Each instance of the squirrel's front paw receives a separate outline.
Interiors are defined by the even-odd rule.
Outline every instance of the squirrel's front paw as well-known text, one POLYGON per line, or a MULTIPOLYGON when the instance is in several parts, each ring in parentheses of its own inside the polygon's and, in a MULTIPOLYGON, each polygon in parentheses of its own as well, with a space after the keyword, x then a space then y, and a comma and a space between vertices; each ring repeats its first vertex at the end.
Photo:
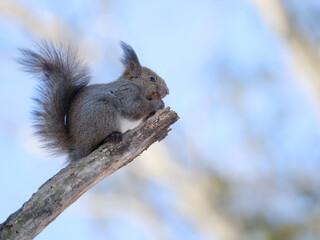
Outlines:
POLYGON ((152 106, 153 111, 157 111, 164 108, 164 102, 160 99, 153 99, 155 100, 151 100, 151 103, 153 107, 152 106))

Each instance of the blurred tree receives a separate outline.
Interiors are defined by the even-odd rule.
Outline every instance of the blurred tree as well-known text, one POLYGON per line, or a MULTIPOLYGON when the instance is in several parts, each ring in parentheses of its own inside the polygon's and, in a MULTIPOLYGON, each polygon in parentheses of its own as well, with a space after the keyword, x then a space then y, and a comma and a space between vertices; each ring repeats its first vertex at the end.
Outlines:
MULTIPOLYGON (((137 223, 149 239, 204 239, 235 240, 320 239, 319 210, 320 182, 318 176, 320 118, 319 49, 320 32, 317 26, 320 10, 319 1, 259 0, 241 1, 211 1, 215 7, 219 6, 224 12, 216 18, 218 29, 200 25, 197 46, 203 44, 204 34, 212 31, 223 40, 209 44, 216 44, 214 50, 206 49, 207 59, 203 59, 200 77, 187 93, 175 93, 177 102, 183 100, 183 106, 193 106, 175 127, 175 134, 169 137, 167 142, 155 145, 136 162, 97 186, 94 190, 88 193, 87 207, 99 232, 104 236, 111 232, 115 224, 121 225, 123 219, 137 223), (251 35, 245 37, 248 32, 238 23, 252 25, 251 35), (312 112, 304 101, 308 99, 312 112), (249 39, 259 34, 259 39, 249 39)), ((70 38, 81 35, 81 27, 69 24, 53 13, 56 25, 51 22, 44 22, 31 10, 7 0, 1 0, 0 12, 14 19, 35 34, 47 34, 52 31, 54 36, 70 38)), ((109 23, 99 36, 86 41, 79 37, 83 49, 94 49, 102 55, 107 50, 103 40, 114 30, 110 17, 105 14, 113 1, 98 1, 89 2, 103 12, 90 17, 91 29, 102 23, 109 23)), ((190 52, 177 59, 171 61, 190 61, 190 52)), ((197 35, 191 32, 181 44, 189 46, 188 37, 197 35)), ((172 8, 166 2, 161 17, 166 9, 172 8)), ((98 63, 102 58, 91 58, 98 63)))

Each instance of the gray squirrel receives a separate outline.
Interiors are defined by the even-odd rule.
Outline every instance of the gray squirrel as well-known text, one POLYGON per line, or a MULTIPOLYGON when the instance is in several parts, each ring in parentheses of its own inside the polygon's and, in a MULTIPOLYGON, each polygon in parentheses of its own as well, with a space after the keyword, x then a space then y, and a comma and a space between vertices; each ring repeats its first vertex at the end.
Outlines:
POLYGON ((54 43, 50 41, 37 42, 35 50, 25 49, 20 49, 21 56, 17 61, 22 65, 24 70, 36 76, 39 80, 38 95, 35 99, 36 105, 34 116, 36 132, 42 139, 46 147, 51 149, 55 154, 68 153, 68 161, 72 162, 86 156, 99 146, 105 142, 119 143, 122 139, 120 125, 121 119, 137 120, 145 118, 156 111, 165 107, 161 99, 167 95, 169 91, 164 80, 148 68, 142 67, 133 48, 124 42, 120 42, 124 53, 121 61, 125 68, 123 74, 116 80, 107 84, 96 84, 88 85, 91 78, 89 68, 79 56, 76 49, 61 43, 54 43))

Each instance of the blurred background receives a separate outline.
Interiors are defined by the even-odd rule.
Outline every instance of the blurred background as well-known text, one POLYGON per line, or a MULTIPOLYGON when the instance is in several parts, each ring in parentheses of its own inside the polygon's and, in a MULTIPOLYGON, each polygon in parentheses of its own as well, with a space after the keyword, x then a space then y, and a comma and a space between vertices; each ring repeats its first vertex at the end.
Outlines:
POLYGON ((37 82, 21 71, 13 59, 17 56, 17 48, 32 47, 32 42, 40 37, 69 42, 78 47, 92 67, 93 83, 113 82, 122 72, 120 40, 127 42, 135 49, 142 64, 157 72, 167 83, 171 93, 163 100, 181 117, 165 140, 152 146, 137 159, 100 183, 86 193, 37 236, 36 239, 89 239, 196 240, 200 239, 235 240, 281 240, 285 239, 304 240, 320 239, 320 180, 319 176, 320 142, 320 2, 316 0, 203 0, 199 1, 95 0, 0 0, 0 127, 0 223, 22 206, 41 185, 65 166, 65 157, 54 158, 41 148, 41 143, 33 134, 31 111, 37 82))

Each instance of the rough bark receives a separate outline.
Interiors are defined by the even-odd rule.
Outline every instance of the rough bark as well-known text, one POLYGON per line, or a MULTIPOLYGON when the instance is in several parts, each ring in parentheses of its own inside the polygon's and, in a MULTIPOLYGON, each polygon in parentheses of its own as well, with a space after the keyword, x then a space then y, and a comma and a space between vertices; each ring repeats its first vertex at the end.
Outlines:
POLYGON ((88 156, 70 164, 59 172, 40 187, 38 191, 17 211, 8 217, 6 221, 0 225, 0 240, 9 239, 32 239, 39 233, 62 212, 88 190, 102 180, 130 162, 156 141, 160 141, 165 138, 170 129, 168 127, 179 119, 178 115, 173 111, 167 108, 158 112, 147 120, 134 129, 125 133, 122 142, 116 145, 106 144, 100 147, 88 156))

